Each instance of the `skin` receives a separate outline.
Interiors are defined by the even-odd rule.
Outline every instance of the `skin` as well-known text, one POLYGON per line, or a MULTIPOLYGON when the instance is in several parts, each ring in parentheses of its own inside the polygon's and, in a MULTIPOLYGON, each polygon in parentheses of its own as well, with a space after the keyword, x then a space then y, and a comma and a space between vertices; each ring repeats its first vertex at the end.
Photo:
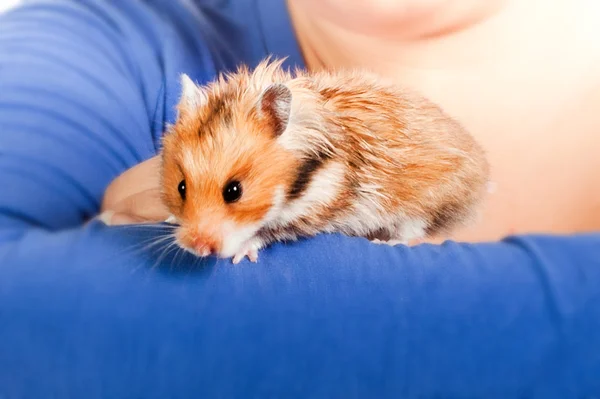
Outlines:
MULTIPOLYGON (((495 240, 512 233, 569 233, 596 230, 600 228, 600 143, 600 114, 597 109, 600 99, 600 18, 600 3, 584 0, 395 0, 362 0, 288 0, 290 13, 308 68, 314 70, 325 67, 364 66, 401 84, 415 88, 437 103, 466 127, 487 151, 496 191, 489 195, 479 221, 447 238, 468 241, 495 240)), ((102 209, 116 212, 110 223, 165 220, 168 216, 158 198, 158 158, 153 158, 131 169, 115 180, 107 190, 102 209)))

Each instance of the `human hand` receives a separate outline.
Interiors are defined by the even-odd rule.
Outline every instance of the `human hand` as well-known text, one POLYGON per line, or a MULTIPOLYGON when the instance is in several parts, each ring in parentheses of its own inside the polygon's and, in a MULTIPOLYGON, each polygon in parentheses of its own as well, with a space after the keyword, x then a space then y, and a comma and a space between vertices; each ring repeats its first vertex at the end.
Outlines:
POLYGON ((163 222, 169 218, 170 214, 162 202, 160 191, 160 156, 156 156, 137 165, 126 171, 114 180, 107 189, 104 196, 101 208, 102 213, 98 218, 108 225, 114 225, 163 222))

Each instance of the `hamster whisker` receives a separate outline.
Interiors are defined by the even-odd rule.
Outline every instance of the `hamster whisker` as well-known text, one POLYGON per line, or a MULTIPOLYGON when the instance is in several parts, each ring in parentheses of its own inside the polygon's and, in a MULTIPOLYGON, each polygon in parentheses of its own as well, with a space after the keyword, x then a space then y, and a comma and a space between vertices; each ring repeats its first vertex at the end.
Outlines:
POLYGON ((122 251, 129 251, 133 255, 138 255, 144 253, 168 243, 171 241, 175 241, 175 234, 172 232, 168 232, 168 233, 155 236, 144 239, 137 243, 130 245, 122 251))
POLYGON ((123 225, 111 226, 113 227, 123 229, 132 229, 136 230, 143 229, 159 229, 170 230, 175 229, 179 226, 168 224, 164 224, 162 222, 158 223, 147 223, 133 224, 123 225))
MULTIPOLYGON (((173 241, 169 243, 166 247, 163 248, 161 253, 151 268, 151 270, 157 268, 155 267, 159 267, 162 262, 169 253, 171 253, 174 249, 176 250, 181 248, 177 245, 177 243, 173 236, 173 241)), ((172 269, 173 263, 171 261, 170 266, 171 271, 172 269)))

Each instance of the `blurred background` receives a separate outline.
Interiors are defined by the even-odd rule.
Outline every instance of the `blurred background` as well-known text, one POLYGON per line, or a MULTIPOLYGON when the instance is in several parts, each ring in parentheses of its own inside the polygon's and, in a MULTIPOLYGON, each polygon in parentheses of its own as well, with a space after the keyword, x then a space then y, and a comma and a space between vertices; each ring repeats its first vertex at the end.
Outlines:
POLYGON ((15 5, 20 2, 22 1, 20 0, 0 0, 0 12, 2 12, 11 7, 15 5))

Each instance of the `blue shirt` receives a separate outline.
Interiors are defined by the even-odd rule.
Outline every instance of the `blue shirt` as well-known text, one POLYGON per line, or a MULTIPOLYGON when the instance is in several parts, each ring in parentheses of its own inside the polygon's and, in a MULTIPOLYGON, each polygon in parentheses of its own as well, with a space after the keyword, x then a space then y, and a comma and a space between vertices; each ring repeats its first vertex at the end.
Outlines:
POLYGON ((160 231, 147 227, 107 227, 98 222, 83 224, 98 211, 105 188, 120 172, 156 154, 165 125, 173 121, 181 72, 202 83, 242 62, 252 66, 267 55, 286 56, 288 66, 303 64, 283 0, 148 0, 142 1, 34 0, 0 17, 0 398, 247 398, 251 397, 346 398, 508 398, 513 397, 576 398, 600 396, 600 234, 515 236, 497 243, 424 245, 413 248, 372 245, 365 239, 325 235, 291 244, 276 244, 261 252, 259 264, 197 259, 155 244, 160 231))

